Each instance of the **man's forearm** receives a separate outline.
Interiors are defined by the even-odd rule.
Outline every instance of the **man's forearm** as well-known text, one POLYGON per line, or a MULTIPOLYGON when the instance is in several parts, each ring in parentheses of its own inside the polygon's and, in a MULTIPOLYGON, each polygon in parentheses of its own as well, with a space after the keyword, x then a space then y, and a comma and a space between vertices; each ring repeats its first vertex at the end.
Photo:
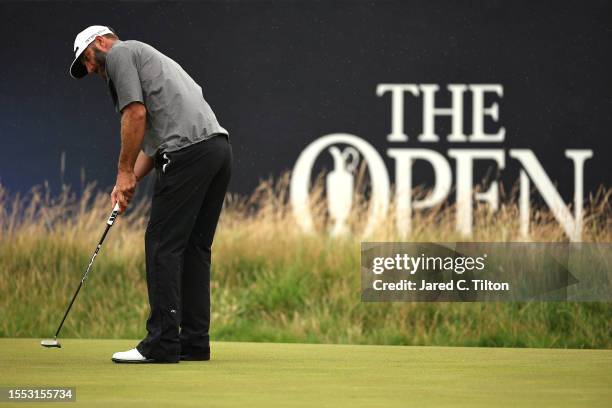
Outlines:
POLYGON ((133 172, 137 158, 141 150, 141 145, 144 137, 146 118, 146 111, 143 105, 133 104, 124 109, 121 120, 121 149, 119 157, 118 168, 118 172, 133 172))
POLYGON ((136 160, 134 167, 134 173, 138 182, 149 173, 154 166, 154 162, 152 158, 148 156, 142 151, 140 151, 136 160))

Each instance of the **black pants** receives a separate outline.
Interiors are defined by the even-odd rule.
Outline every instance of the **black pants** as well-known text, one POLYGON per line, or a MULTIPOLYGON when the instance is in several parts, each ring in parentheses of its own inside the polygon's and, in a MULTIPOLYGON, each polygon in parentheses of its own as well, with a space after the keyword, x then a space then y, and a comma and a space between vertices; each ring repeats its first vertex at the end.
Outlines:
POLYGON ((175 152, 166 153, 156 158, 156 180, 152 202, 151 213, 145 236, 146 268, 150 313, 147 323, 147 337, 138 344, 137 348, 143 356, 160 361, 177 362, 181 353, 195 354, 209 351, 211 246, 231 175, 232 151, 226 135, 218 135, 212 138, 195 144, 175 152))

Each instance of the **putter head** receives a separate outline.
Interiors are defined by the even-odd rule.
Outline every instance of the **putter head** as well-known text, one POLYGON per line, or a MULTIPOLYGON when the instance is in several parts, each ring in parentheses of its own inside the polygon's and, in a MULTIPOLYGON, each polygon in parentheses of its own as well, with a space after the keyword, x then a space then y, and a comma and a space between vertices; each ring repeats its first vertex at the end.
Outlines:
POLYGON ((53 347, 57 348, 61 348, 61 344, 60 344, 59 340, 55 339, 45 339, 41 341, 41 346, 49 348, 53 348, 53 347))

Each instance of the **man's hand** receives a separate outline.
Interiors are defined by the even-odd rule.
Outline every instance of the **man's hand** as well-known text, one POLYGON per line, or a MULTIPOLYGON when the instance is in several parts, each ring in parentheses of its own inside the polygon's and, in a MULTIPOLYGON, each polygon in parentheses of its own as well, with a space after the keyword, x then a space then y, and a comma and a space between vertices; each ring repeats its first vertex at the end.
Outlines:
POLYGON ((129 203, 133 197, 137 183, 137 179, 133 171, 119 171, 115 186, 111 194, 111 199, 113 208, 118 201, 120 208, 120 213, 123 213, 127 208, 129 203))

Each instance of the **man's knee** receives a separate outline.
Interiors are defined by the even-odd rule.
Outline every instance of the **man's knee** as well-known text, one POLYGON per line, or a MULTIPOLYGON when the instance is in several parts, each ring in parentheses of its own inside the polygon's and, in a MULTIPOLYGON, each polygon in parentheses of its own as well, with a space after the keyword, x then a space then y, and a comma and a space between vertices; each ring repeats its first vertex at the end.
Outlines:
POLYGON ((154 250, 154 248, 158 245, 159 239, 159 233, 158 228, 156 228, 150 225, 148 225, 145 232, 145 250, 148 252, 154 250))
POLYGON ((196 238, 193 233, 189 240, 187 247, 188 252, 197 254, 197 255, 202 257, 206 260, 210 261, 211 257, 211 247, 210 243, 209 243, 204 240, 196 238))

